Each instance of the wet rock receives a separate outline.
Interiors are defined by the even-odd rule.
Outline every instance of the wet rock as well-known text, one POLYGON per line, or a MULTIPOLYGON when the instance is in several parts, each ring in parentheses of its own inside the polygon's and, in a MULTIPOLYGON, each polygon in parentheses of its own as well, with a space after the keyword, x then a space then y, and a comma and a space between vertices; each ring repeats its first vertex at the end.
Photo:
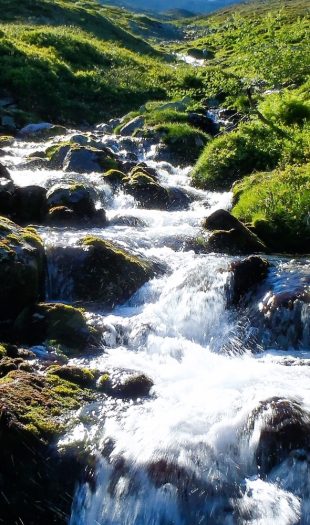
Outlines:
POLYGON ((48 212, 46 219, 47 224, 54 226, 63 226, 76 223, 77 217, 73 210, 65 206, 56 206, 51 208, 48 212))
POLYGON ((124 182, 124 190, 131 195, 132 195, 142 208, 153 209, 167 209, 170 201, 168 190, 153 180, 153 178, 138 170, 134 175, 128 177, 124 182))
POLYGON ((45 276, 45 255, 43 245, 41 240, 34 229, 30 228, 22 228, 11 221, 2 217, 0 220, 0 272, 1 292, 0 315, 0 321, 11 319, 15 319, 18 314, 26 307, 39 300, 43 297, 45 276))
POLYGON ((15 323, 14 328, 18 338, 21 342, 33 345, 42 343, 46 341, 51 341, 63 345, 68 348, 69 354, 78 353, 87 347, 97 342, 97 334, 87 323, 83 310, 59 303, 42 303, 27 308, 20 314, 15 323))
POLYGON ((74 146, 76 147, 71 147, 67 153, 63 163, 63 167, 64 171, 68 172, 83 173, 102 172, 118 168, 118 164, 112 151, 107 148, 103 149, 98 149, 90 147, 80 146, 74 146))
POLYGON ((124 302, 158 271, 155 265, 122 249, 110 242, 94 237, 86 237, 80 241, 80 246, 69 248, 56 247, 50 255, 56 268, 55 294, 59 293, 60 297, 64 297, 67 291, 62 288, 58 290, 59 274, 66 283, 71 283, 67 299, 86 302, 91 301, 99 302, 103 306, 110 307, 124 302))
POLYGON ((0 134, 0 148, 2 148, 13 145, 15 139, 14 137, 9 135, 7 136, 1 136, 0 134))
POLYGON ((13 210, 14 204, 14 196, 15 188, 14 184, 10 179, 4 178, 0 178, 0 214, 6 216, 11 216, 13 210))
POLYGON ((46 189, 39 186, 27 186, 25 187, 16 187, 14 195, 14 201, 15 217, 18 222, 26 224, 33 223, 42 223, 47 213, 47 206, 46 189))
POLYGON ((219 125, 215 123, 212 119, 206 115, 192 112, 193 113, 189 113, 188 117, 189 123, 193 126, 198 128, 202 131, 207 133, 213 135, 217 134, 219 130, 219 125))
POLYGON ((149 477, 155 486, 155 487, 159 488, 168 483, 173 485, 179 489, 183 494, 189 491, 193 486, 197 485, 197 481, 194 474, 183 467, 174 462, 170 462, 165 459, 160 459, 149 464, 147 468, 147 472, 149 477))
POLYGON ((108 372, 99 377, 97 385, 98 389, 110 396, 118 398, 135 400, 141 398, 149 396, 150 391, 154 384, 152 380, 144 374, 136 374, 130 375, 124 378, 122 374, 112 377, 108 372))
POLYGON ((129 175, 133 177, 136 173, 141 173, 152 178, 154 182, 157 182, 159 178, 157 171, 153 168, 144 163, 138 163, 131 171, 129 175))
POLYGON ((96 210, 94 199, 92 195, 93 191, 92 188, 87 188, 84 184, 72 183, 61 183, 54 186, 47 192, 47 205, 49 209, 48 220, 51 224, 52 221, 65 221, 67 218, 70 222, 74 219, 78 221, 87 219, 104 224, 106 219, 103 210, 96 210))
POLYGON ((9 172, 5 166, 1 163, 0 164, 0 178, 5 179, 11 180, 11 176, 9 172))
POLYGON ((250 292, 267 277, 268 271, 270 264, 267 260, 257 256, 251 256, 245 259, 233 262, 231 266, 233 277, 230 293, 230 297, 232 304, 238 304, 240 300, 245 298, 246 295, 250 292))
POLYGON ((268 347, 272 346, 284 349, 293 348, 308 348, 310 343, 310 294, 308 286, 304 286, 298 289, 279 292, 268 292, 260 303, 260 316, 256 321, 263 334, 263 339, 264 345, 268 347))
POLYGON ((63 164, 66 157, 71 148, 70 144, 66 143, 62 144, 59 144, 55 146, 52 146, 46 150, 45 154, 47 157, 49 161, 49 168, 56 169, 61 169, 63 168, 63 164))
POLYGON ((185 210, 189 208, 191 201, 191 199, 189 195, 183 190, 179 188, 169 188, 168 192, 169 194, 169 200, 168 209, 171 210, 185 210))
POLYGON ((141 219, 137 217, 127 215, 123 216, 116 215, 113 219, 109 221, 109 225, 118 226, 122 226, 137 227, 141 228, 146 226, 146 223, 141 219))
POLYGON ((120 131, 120 135, 125 136, 130 136, 137 130, 143 127, 145 122, 145 118, 141 116, 137 116, 129 122, 122 127, 120 131))
POLYGON ((78 297, 84 300, 99 300, 106 304, 118 304, 129 298, 139 288, 155 273, 152 264, 117 247, 111 243, 94 237, 87 237, 80 242, 85 254, 85 259, 83 263, 83 269, 80 274, 83 278, 79 277, 79 282, 75 281, 75 291, 78 297))
POLYGON ((297 401, 275 397, 262 402, 252 413, 249 418, 248 425, 249 431, 253 431, 257 423, 260 427, 260 436, 256 451, 256 460, 262 474, 268 474, 271 469, 283 461, 292 450, 301 449, 305 449, 309 451, 310 445, 310 416, 297 401))
POLYGON ((123 183, 123 182, 126 178, 126 174, 119 170, 114 169, 107 171, 102 177, 103 181, 108 183, 109 184, 114 188, 119 188, 123 183))
POLYGON ((150 378, 143 374, 135 375, 129 377, 119 384, 117 388, 117 392, 121 397, 126 398, 135 399, 148 396, 150 391, 154 384, 150 378))
POLYGON ((266 252, 266 247, 263 242, 242 223, 225 210, 218 210, 205 219, 203 226, 206 230, 214 232, 210 236, 208 242, 208 247, 210 251, 232 254, 245 254, 259 252, 266 252))

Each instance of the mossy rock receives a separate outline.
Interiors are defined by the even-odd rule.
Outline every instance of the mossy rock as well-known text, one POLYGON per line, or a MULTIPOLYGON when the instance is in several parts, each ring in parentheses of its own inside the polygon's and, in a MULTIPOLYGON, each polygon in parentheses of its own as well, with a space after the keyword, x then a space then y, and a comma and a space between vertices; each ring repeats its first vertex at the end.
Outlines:
POLYGON ((75 145, 77 146, 71 146, 64 159, 63 166, 64 171, 69 172, 83 173, 104 172, 113 169, 118 169, 118 163, 112 151, 107 148, 99 149, 92 147, 81 146, 75 145))
POLYGON ((154 265, 151 263, 127 252, 108 241, 89 236, 80 241, 80 245, 84 252, 84 259, 75 274, 74 283, 74 293, 76 298, 85 301, 98 301, 110 306, 122 303, 126 300, 154 275, 154 265))
POLYGON ((65 347, 63 350, 71 355, 79 353, 88 346, 96 342, 97 334, 87 323, 83 310, 68 305, 57 303, 42 303, 26 309, 25 309, 16 320, 15 325, 15 330, 18 337, 21 342, 31 344, 38 344, 47 341, 53 341, 65 347))
POLYGON ((49 374, 46 376, 39 375, 18 370, 13 370, 0 380, 0 413, 6 412, 6 417, 10 414, 13 425, 20 429, 22 433, 39 440, 50 442, 58 436, 65 430, 66 424, 66 416, 69 417, 69 411, 76 410, 81 407, 83 403, 93 400, 93 393, 55 375, 49 374))
POLYGON ((91 190, 83 184, 71 182, 66 183, 60 183, 51 187, 47 193, 47 202, 49 209, 58 206, 66 206, 83 215, 90 215, 94 213, 95 207, 91 194, 91 190))
POLYGON ((52 374, 60 378, 83 387, 88 387, 90 388, 95 386, 96 374, 92 371, 90 369, 72 365, 65 365, 61 366, 57 365, 53 365, 46 370, 48 375, 52 374))
POLYGON ((15 139, 13 136, 0 136, 0 148, 1 148, 5 147, 10 146, 14 143, 15 139))
POLYGON ((154 183, 158 181, 158 175, 155 169, 142 163, 143 164, 139 164, 132 169, 130 173, 130 176, 133 177, 136 173, 140 173, 144 174, 149 177, 153 179, 154 183))
POLYGON ((145 171, 134 171, 134 174, 128 177, 124 181, 124 190, 135 198, 138 203, 142 208, 155 209, 167 209, 169 205, 170 199, 168 190, 155 181, 153 177, 149 176, 145 171))
POLYGON ((104 174, 102 178, 103 181, 106 182, 114 187, 118 187, 121 186, 126 178, 126 176, 122 171, 114 169, 110 169, 105 173, 104 174))
POLYGON ((45 280, 45 254, 42 242, 36 231, 32 228, 22 228, 17 225, 8 219, 0 217, 0 273, 1 291, 0 320, 15 319, 20 312, 25 308, 39 300, 43 297, 45 280))

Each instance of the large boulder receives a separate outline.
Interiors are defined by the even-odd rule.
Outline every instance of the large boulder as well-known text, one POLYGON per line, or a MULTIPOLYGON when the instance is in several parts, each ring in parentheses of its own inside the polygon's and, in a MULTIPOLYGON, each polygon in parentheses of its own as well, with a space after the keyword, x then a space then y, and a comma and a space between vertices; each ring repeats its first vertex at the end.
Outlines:
POLYGON ((232 273, 233 275, 230 293, 230 297, 232 304, 237 304, 256 288, 255 287, 263 281, 267 276, 270 264, 267 260, 257 256, 251 256, 242 260, 234 261, 231 266, 232 273))
POLYGON ((233 254, 247 254, 259 252, 266 252, 266 247, 262 241, 242 223, 227 211, 222 209, 216 211, 204 220, 203 227, 205 229, 212 232, 208 240, 208 249, 215 252, 233 254))
POLYGON ((58 125, 54 125, 50 123, 46 122, 39 123, 32 123, 27 125, 20 130, 19 135, 21 138, 25 138, 33 140, 39 140, 48 139, 60 135, 64 135, 67 131, 65 127, 58 125))
POLYGON ((41 240, 34 229, 30 228, 22 228, 17 225, 8 219, 0 217, 0 273, 1 291, 0 314, 0 321, 15 319, 18 314, 26 307, 43 298, 44 293, 45 271, 45 254, 43 245, 41 240))
POLYGON ((258 421, 260 428, 260 435, 256 451, 256 460, 262 474, 268 474, 271 469, 283 461, 291 451, 298 449, 310 450, 310 414, 306 412, 298 401, 282 398, 275 397, 260 403, 258 407, 250 414, 247 426, 247 431, 253 432, 258 421))
POLYGON ((97 333, 87 324, 83 310, 68 305, 57 303, 42 303, 26 308, 18 317, 15 322, 14 329, 17 337, 22 343, 35 344, 52 341, 65 346, 69 349, 69 353, 77 353, 96 342, 97 333))
POLYGON ((66 290, 58 289, 59 280, 56 276, 61 275, 63 280, 70 283, 67 300, 92 301, 99 302, 102 306, 110 307, 125 301, 156 273, 155 265, 137 256, 131 254, 108 241, 93 237, 84 237, 76 247, 57 247, 51 250, 50 256, 52 259, 56 277, 53 293, 56 298, 61 294, 62 298, 66 290))

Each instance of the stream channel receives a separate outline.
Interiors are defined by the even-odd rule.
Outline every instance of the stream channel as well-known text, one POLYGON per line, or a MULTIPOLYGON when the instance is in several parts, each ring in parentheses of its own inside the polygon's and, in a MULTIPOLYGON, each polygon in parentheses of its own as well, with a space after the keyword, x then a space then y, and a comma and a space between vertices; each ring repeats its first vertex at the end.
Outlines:
MULTIPOLYGON (((156 170, 162 185, 182 189, 189 197, 189 206, 169 211, 140 208, 133 197, 121 191, 114 193, 97 172, 85 175, 25 167, 24 160, 31 153, 55 143, 55 138, 41 143, 20 139, 7 149, 4 159, 15 182, 21 186, 33 184, 47 187, 68 179, 85 182, 93 189, 98 204, 106 210, 108 221, 106 227, 82 229, 39 226, 38 230, 45 242, 49 272, 49 300, 70 302, 70 282, 58 267, 54 256, 57 246, 71 247, 88 233, 114 242, 126 250, 162 264, 164 271, 148 282, 128 301, 110 311, 102 310, 98 304, 87 306, 89 319, 102 331, 101 351, 70 362, 113 374, 140 372, 151 378, 154 384, 148 397, 129 401, 107 397, 85 407, 76 415, 72 430, 61 439, 59 447, 80 447, 97 457, 95 480, 77 487, 69 525, 279 525, 310 524, 310 456, 306 445, 310 435, 310 340, 309 302, 296 300, 290 308, 285 303, 274 309, 268 306, 272 297, 290 297, 310 288, 310 261, 308 257, 268 256, 271 266, 266 280, 257 288, 243 308, 229 307, 228 298, 232 278, 231 263, 239 258, 225 255, 196 253, 186 246, 187 240, 201 235, 201 220, 217 209, 231 209, 231 193, 209 193, 190 187, 190 167, 182 168, 154 160, 156 146, 144 144, 143 140, 105 135, 97 129, 90 132, 97 142, 112 148, 124 160, 133 155, 156 170)), ((80 132, 73 131, 56 141, 66 140, 80 132)))

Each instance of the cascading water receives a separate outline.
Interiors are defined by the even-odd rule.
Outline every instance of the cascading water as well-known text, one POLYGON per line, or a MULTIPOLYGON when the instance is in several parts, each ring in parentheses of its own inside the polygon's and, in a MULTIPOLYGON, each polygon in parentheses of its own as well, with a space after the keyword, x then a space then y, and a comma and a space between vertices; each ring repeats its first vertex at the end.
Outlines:
MULTIPOLYGON (((82 447, 97 458, 95 481, 82 483, 76 491, 70 525, 310 525, 310 490, 309 459, 301 438, 294 447, 287 445, 283 437, 279 449, 273 448, 274 464, 264 460, 264 447, 276 447, 268 428, 268 421, 282 413, 302 416, 296 428, 300 436, 309 423, 310 404, 309 329, 309 305, 303 304, 301 347, 292 349, 288 330, 273 340, 273 324, 261 326, 258 320, 269 315, 268 293, 291 291, 309 272, 309 260, 291 261, 275 257, 267 282, 246 310, 227 308, 227 299, 231 276, 231 257, 199 254, 181 249, 187 239, 199 236, 201 219, 218 208, 229 208, 230 194, 209 194, 189 187, 188 170, 181 170, 165 163, 154 163, 151 149, 146 149, 136 142, 135 155, 157 169, 163 184, 180 187, 188 193, 191 202, 186 210, 159 211, 138 208, 133 198, 123 193, 113 195, 95 174, 85 178, 92 185, 107 211, 109 222, 108 227, 89 230, 40 228, 49 254, 50 296, 55 300, 70 300, 70 284, 65 274, 61 277, 55 252, 56 246, 74 247, 81 237, 90 232, 163 264, 166 271, 145 285, 125 304, 108 313, 93 311, 88 315, 102 332, 102 353, 73 361, 112 374, 137 372, 146 374, 154 383, 150 398, 127 401, 105 397, 81 411, 71 432, 64 437, 58 446, 82 447), (114 221, 118 216, 127 217, 128 223, 114 221), (133 216, 136 226, 129 225, 133 216)), ((18 183, 35 181, 48 186, 64 176, 61 172, 16 170, 11 173, 18 183)), ((117 138, 100 137, 104 141, 117 147, 117 138)), ((23 145, 19 145, 15 154, 20 163, 23 145)), ((27 142, 27 154, 39 146, 27 142)))

